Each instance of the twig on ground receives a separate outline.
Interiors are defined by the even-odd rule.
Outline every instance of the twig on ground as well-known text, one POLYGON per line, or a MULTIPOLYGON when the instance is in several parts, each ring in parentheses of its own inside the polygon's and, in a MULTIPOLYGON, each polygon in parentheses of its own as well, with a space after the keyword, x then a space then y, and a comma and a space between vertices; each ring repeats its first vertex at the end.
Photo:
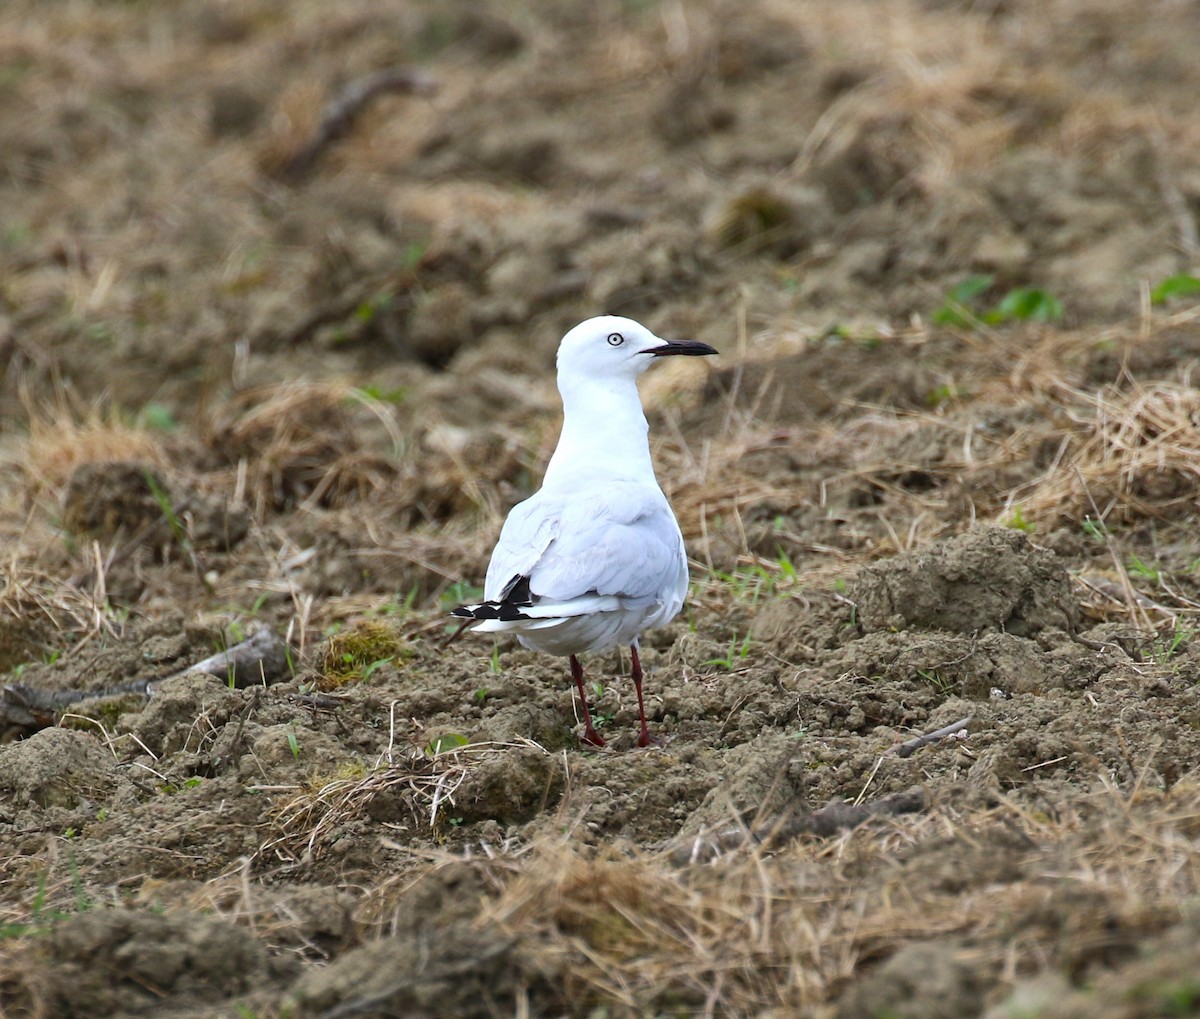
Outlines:
POLYGON ((130 695, 149 697, 157 684, 199 671, 233 683, 235 687, 257 687, 275 682, 287 675, 287 646, 273 631, 264 628, 243 642, 182 670, 164 676, 143 678, 99 690, 66 689, 62 690, 46 690, 16 683, 0 686, 0 733, 8 737, 25 736, 44 728, 59 724, 66 710, 82 702, 130 695))
POLYGON ((852 804, 836 800, 813 812, 800 814, 751 829, 740 827, 709 835, 701 834, 672 850, 669 859, 677 866, 707 862, 748 843, 775 845, 805 835, 827 837, 857 826, 874 817, 886 817, 922 811, 927 805, 927 795, 921 787, 915 787, 904 792, 887 796, 871 803, 852 804))
POLYGON ((897 756, 901 758, 906 758, 919 749, 927 745, 966 729, 969 723, 973 720, 973 716, 968 716, 941 728, 897 744, 886 751, 885 756, 897 756))
POLYGON ((389 92, 429 95, 437 89, 433 79, 419 71, 404 67, 393 67, 352 81, 340 90, 323 110, 321 120, 311 139, 286 161, 280 172, 281 178, 294 182, 308 174, 326 148, 349 133, 355 121, 373 100, 389 92))
POLYGON ((228 680, 236 687, 267 685, 286 674, 288 665, 285 643, 270 629, 263 628, 244 641, 175 673, 150 682, 156 683, 193 673, 200 672, 228 680))

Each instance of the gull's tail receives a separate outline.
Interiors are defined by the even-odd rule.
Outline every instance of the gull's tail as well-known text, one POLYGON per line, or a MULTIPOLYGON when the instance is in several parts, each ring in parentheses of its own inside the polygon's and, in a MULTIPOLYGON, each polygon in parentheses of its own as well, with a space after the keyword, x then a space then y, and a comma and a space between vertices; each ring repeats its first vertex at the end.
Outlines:
POLYGON ((621 608, 621 600, 616 596, 592 593, 575 598, 558 601, 541 600, 518 603, 508 600, 496 600, 460 606, 451 612, 452 616, 478 621, 473 630, 480 631, 533 630, 556 625, 572 617, 615 611, 621 608))
POLYGON ((620 598, 591 592, 571 599, 554 600, 539 598, 531 593, 528 577, 517 576, 502 590, 500 598, 457 607, 451 612, 451 616, 479 622, 473 629, 479 631, 532 630, 553 626, 573 617, 618 610, 621 606, 620 598))

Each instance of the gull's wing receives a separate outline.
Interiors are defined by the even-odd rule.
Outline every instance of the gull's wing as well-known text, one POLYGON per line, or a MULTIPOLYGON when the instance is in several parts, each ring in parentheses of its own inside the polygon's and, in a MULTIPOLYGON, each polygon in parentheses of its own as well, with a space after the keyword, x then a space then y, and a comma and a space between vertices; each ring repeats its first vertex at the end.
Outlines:
POLYGON ((653 600, 673 596, 686 561, 678 525, 658 487, 627 483, 611 483, 594 493, 573 493, 568 497, 540 492, 512 510, 502 530, 486 578, 485 599, 499 602, 527 578, 528 599, 535 603, 556 604, 567 610, 567 603, 593 595, 653 600))

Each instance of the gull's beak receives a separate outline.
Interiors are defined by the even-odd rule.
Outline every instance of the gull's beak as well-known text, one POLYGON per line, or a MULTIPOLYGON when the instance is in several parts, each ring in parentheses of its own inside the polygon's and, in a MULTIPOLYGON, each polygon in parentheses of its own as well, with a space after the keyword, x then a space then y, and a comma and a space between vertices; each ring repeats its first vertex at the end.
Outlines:
POLYGON ((698 341, 676 340, 668 340, 657 346, 648 348, 640 352, 654 356, 681 355, 694 356, 713 355, 719 352, 710 345, 698 341))

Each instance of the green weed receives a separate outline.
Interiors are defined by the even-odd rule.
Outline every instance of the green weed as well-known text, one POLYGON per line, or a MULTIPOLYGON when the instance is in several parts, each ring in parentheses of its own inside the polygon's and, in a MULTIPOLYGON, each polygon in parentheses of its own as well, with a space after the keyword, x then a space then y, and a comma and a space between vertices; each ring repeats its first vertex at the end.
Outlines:
POLYGON ((724 657, 720 657, 707 660, 704 664, 716 666, 731 671, 747 658, 751 645, 751 637, 749 633, 739 639, 736 634, 731 641, 727 653, 724 657))
POLYGON ((202 784, 203 779, 197 776, 186 778, 182 783, 177 784, 169 782, 164 783, 158 786, 158 792, 164 795, 175 795, 184 790, 195 788, 202 784))
POLYGON ((483 596, 483 589, 466 581, 457 581, 445 589, 439 596, 439 603, 444 610, 449 611, 460 605, 481 600, 483 596))
POLYGON ((358 391, 370 398, 381 402, 396 405, 402 404, 408 397, 409 389, 405 387, 400 387, 384 390, 372 385, 359 386, 358 391))
POLYGON ((95 904, 86 894, 73 852, 68 847, 67 854, 68 868, 70 872, 75 902, 73 910, 46 910, 47 888, 47 871, 41 871, 38 876, 38 884, 30 910, 29 922, 0 925, 0 941, 28 936, 45 934, 57 922, 73 915, 93 909, 95 904))
POLYGON ((1056 321, 1062 318, 1064 311, 1063 303, 1047 291, 1036 287, 1021 287, 1011 290, 990 308, 981 307, 980 299, 993 286, 995 279, 993 275, 981 274, 966 277, 948 291, 942 305, 931 314, 933 324, 969 329, 976 329, 986 325, 1000 325, 1015 321, 1056 321))
POLYGON ((1161 579, 1161 572, 1158 567, 1145 562, 1134 553, 1130 553, 1126 566, 1130 573, 1155 583, 1161 579))
POLYGON ((179 423, 171 410, 167 405, 156 402, 150 402, 145 405, 137 416, 136 423, 139 427, 165 432, 172 432, 178 429, 179 423))
POLYGON ((1200 294, 1200 278, 1187 274, 1179 274, 1166 278, 1151 290, 1150 299, 1152 304, 1159 305, 1167 303, 1171 298, 1191 296, 1200 294))
POLYGON ((953 680, 944 676, 937 670, 930 670, 916 669, 916 674, 919 678, 944 696, 950 696, 955 693, 956 685, 953 680))
POLYGON ((776 560, 762 560, 730 572, 714 570, 712 576, 728 589, 736 599, 755 605, 764 597, 779 595, 785 589, 795 584, 798 578, 795 566, 785 553, 780 549, 776 560))
POLYGON ((437 737, 429 742, 424 750, 427 755, 435 757, 439 754, 466 746, 470 740, 464 735, 456 733, 449 733, 437 737))
POLYGON ((1191 639, 1195 634, 1195 630, 1189 627, 1181 625, 1178 620, 1170 633, 1156 636, 1151 647, 1151 656, 1158 665, 1166 665, 1191 639))
POLYGON ((1024 533, 1030 534, 1035 533, 1037 528, 1036 524, 1030 521, 1025 518, 1021 507, 1017 504, 1002 520, 1002 525, 1008 528, 1018 530, 1024 533))
POLYGON ((142 472, 144 479, 169 526, 173 537, 181 549, 185 552, 190 552, 190 545, 184 525, 176 513, 167 495, 159 485, 152 471, 147 469, 142 472))

